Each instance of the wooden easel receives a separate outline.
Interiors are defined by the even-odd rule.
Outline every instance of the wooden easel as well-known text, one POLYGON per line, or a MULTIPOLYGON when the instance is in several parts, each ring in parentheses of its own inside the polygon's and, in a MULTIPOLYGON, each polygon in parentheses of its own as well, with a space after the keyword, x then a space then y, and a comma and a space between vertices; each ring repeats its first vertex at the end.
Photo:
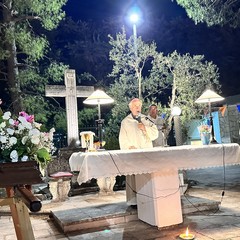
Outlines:
POLYGON ((42 181, 38 167, 37 162, 33 161, 27 162, 5 163, 0 163, 0 187, 4 187, 6 190, 7 197, 0 200, 0 206, 9 206, 11 211, 12 216, 16 234, 18 240, 33 240, 35 239, 32 228, 28 208, 32 211, 39 211, 41 208, 41 204, 39 200, 32 194, 29 187, 34 184, 43 182, 42 181))

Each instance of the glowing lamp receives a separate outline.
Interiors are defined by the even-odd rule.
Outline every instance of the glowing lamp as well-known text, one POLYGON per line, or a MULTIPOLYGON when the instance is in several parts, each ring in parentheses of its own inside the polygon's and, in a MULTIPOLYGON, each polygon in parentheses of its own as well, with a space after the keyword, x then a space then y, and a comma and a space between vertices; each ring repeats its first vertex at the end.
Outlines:
POLYGON ((195 238, 195 236, 193 234, 189 233, 188 227, 187 226, 186 232, 182 234, 179 235, 180 239, 189 240, 191 240, 195 238))

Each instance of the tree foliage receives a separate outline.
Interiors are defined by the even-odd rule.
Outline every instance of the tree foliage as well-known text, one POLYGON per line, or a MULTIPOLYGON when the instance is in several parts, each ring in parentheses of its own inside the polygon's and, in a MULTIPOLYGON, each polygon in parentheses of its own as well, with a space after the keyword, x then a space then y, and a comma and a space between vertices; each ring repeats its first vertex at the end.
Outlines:
POLYGON ((116 35, 116 39, 110 36, 110 43, 112 46, 110 53, 110 58, 114 63, 112 73, 109 75, 114 78, 115 82, 111 86, 108 92, 115 100, 115 105, 112 110, 112 116, 109 122, 108 134, 117 136, 121 120, 125 117, 128 111, 128 103, 132 98, 137 97, 138 84, 137 77, 141 73, 142 79, 143 110, 146 114, 147 107, 151 103, 157 103, 168 116, 168 120, 169 132, 171 129, 171 120, 172 122, 171 109, 176 105, 182 109, 182 118, 183 124, 192 119, 202 115, 200 110, 204 107, 195 103, 195 101, 207 87, 214 87, 217 91, 220 87, 218 80, 219 75, 217 66, 210 62, 206 61, 202 55, 197 55, 191 56, 189 53, 182 55, 175 51, 170 54, 166 55, 157 52, 155 43, 148 44, 143 42, 140 37, 137 39, 138 53, 136 60, 134 53, 135 49, 132 38, 127 39, 124 31, 116 35))
POLYGON ((191 19, 193 19, 196 24, 205 22, 208 26, 219 25, 224 26, 222 25, 227 25, 235 28, 240 26, 240 2, 236 0, 232 1, 233 0, 213 0, 215 1, 209 0, 176 0, 177 3, 185 9, 188 15, 191 19))
POLYGON ((43 58, 48 46, 48 42, 43 33, 42 29, 50 30, 54 29, 63 18, 65 14, 61 9, 67 0, 47 0, 43 1, 35 0, 3 0, 0 4, 0 9, 2 16, 0 23, 0 29, 1 37, 0 50, 1 54, 0 61, 0 80, 5 82, 9 91, 13 109, 14 112, 17 113, 22 110, 23 106, 22 101, 23 97, 22 94, 22 90, 23 80, 20 75, 20 71, 24 71, 23 75, 25 75, 28 70, 30 71, 29 76, 33 74, 32 70, 36 65, 37 62, 43 58))

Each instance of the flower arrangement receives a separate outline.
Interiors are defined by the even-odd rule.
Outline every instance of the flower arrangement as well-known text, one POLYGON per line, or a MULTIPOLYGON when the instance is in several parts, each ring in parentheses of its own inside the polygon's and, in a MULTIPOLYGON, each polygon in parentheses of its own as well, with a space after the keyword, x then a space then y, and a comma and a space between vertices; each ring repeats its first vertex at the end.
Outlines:
POLYGON ((42 168, 51 160, 51 155, 54 151, 53 138, 53 134, 55 130, 53 127, 49 132, 41 132, 41 124, 34 121, 34 115, 29 115, 25 112, 20 112, 18 117, 13 117, 10 111, 4 113, 0 110, 0 162, 19 162, 24 161, 35 160, 39 163, 42 168))
POLYGON ((202 134, 211 133, 212 129, 212 126, 208 125, 200 125, 199 127, 198 125, 198 130, 200 134, 202 134))

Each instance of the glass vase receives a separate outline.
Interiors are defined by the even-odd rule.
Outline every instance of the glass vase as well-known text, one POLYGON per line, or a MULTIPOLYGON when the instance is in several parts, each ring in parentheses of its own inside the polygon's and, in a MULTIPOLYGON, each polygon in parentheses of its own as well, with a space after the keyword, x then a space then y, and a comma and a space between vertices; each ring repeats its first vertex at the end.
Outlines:
POLYGON ((210 133, 201 133, 201 140, 203 145, 209 145, 210 141, 211 135, 210 133))

